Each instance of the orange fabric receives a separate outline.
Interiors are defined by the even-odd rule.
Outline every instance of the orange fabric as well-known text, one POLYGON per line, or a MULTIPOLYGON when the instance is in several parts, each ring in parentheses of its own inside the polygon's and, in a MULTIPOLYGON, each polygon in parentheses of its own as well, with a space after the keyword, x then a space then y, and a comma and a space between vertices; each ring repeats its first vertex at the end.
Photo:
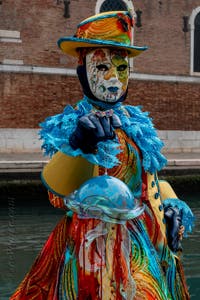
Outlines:
MULTIPOLYGON (((128 145, 130 145, 135 149, 136 149, 140 156, 140 160, 141 158, 142 160, 140 151, 136 144, 129 138, 123 130, 119 129, 115 131, 119 141, 120 147, 118 148, 122 151, 117 155, 118 160, 122 163, 110 169, 106 170, 108 174, 109 175, 115 177, 116 177, 126 183, 132 191, 132 186, 129 186, 129 182, 134 173, 136 173, 136 160, 135 155, 133 151, 129 151, 128 145)), ((101 175, 105 174, 105 168, 100 166, 99 167, 99 175, 101 175)))
POLYGON ((62 198, 58 196, 57 196, 51 192, 49 190, 48 192, 49 200, 52 205, 57 208, 61 208, 66 210, 66 205, 65 207, 64 202, 62 198))
POLYGON ((57 279, 59 270, 66 244, 70 219, 68 220, 66 216, 61 219, 61 220, 50 235, 43 248, 41 252, 37 258, 30 271, 26 276, 15 292, 11 297, 10 300, 58 300, 57 295, 54 295, 56 288, 57 279))

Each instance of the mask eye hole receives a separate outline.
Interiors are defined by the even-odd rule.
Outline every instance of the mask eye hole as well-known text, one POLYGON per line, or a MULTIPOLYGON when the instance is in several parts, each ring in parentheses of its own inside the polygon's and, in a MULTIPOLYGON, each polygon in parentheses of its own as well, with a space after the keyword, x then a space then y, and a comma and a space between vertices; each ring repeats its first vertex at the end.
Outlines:
POLYGON ((107 69, 109 69, 107 65, 103 64, 100 64, 95 67, 99 70, 97 71, 103 71, 104 72, 109 70, 107 69))
POLYGON ((122 72, 120 71, 125 71, 127 69, 127 65, 126 64, 122 64, 117 67, 117 71, 122 72))

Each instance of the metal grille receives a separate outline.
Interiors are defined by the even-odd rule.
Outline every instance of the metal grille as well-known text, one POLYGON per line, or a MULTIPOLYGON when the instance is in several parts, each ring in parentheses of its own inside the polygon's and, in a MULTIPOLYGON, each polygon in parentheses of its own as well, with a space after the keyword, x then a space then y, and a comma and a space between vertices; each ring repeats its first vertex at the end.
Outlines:
POLYGON ((195 23, 194 38, 194 72, 200 72, 200 13, 198 13, 195 19, 195 23))
POLYGON ((100 12, 113 11, 124 10, 128 10, 128 7, 124 1, 120 0, 107 0, 103 2, 100 8, 100 12))

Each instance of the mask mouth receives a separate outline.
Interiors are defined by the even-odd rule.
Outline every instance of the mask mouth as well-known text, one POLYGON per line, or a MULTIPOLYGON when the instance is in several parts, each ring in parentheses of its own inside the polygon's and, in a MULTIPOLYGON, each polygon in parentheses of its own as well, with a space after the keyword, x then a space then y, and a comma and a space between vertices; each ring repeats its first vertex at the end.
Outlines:
POLYGON ((99 96, 99 98, 101 101, 108 102, 117 102, 121 97, 123 93, 124 95, 122 88, 122 83, 116 80, 111 81, 107 82, 102 82, 102 85, 100 86, 103 86, 105 91, 106 92, 102 93, 102 98, 100 94, 99 96))
POLYGON ((121 96, 119 95, 120 89, 118 86, 111 86, 107 87, 107 94, 106 99, 105 99, 101 101, 110 102, 117 102, 121 96))
POLYGON ((116 103, 118 101, 118 97, 117 93, 112 93, 108 94, 105 100, 101 100, 102 102, 111 103, 116 103))

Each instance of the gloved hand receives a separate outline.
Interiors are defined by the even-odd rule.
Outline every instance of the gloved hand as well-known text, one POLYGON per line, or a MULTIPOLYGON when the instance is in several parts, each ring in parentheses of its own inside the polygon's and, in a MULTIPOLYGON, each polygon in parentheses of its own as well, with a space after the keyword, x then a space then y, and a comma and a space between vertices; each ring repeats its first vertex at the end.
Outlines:
POLYGON ((121 128, 121 122, 118 116, 113 113, 113 110, 109 110, 107 111, 99 111, 90 113, 80 118, 78 121, 77 127, 70 137, 69 140, 70 146, 75 150, 79 148, 85 153, 94 153, 97 149, 97 144, 98 142, 110 139, 114 139, 115 135, 114 128, 121 128))
POLYGON ((179 210, 178 208, 170 206, 166 206, 164 209, 164 216, 166 221, 167 233, 168 243, 169 247, 173 252, 182 251, 181 243, 180 240, 182 239, 182 235, 184 231, 184 226, 182 226, 182 210, 179 210))

